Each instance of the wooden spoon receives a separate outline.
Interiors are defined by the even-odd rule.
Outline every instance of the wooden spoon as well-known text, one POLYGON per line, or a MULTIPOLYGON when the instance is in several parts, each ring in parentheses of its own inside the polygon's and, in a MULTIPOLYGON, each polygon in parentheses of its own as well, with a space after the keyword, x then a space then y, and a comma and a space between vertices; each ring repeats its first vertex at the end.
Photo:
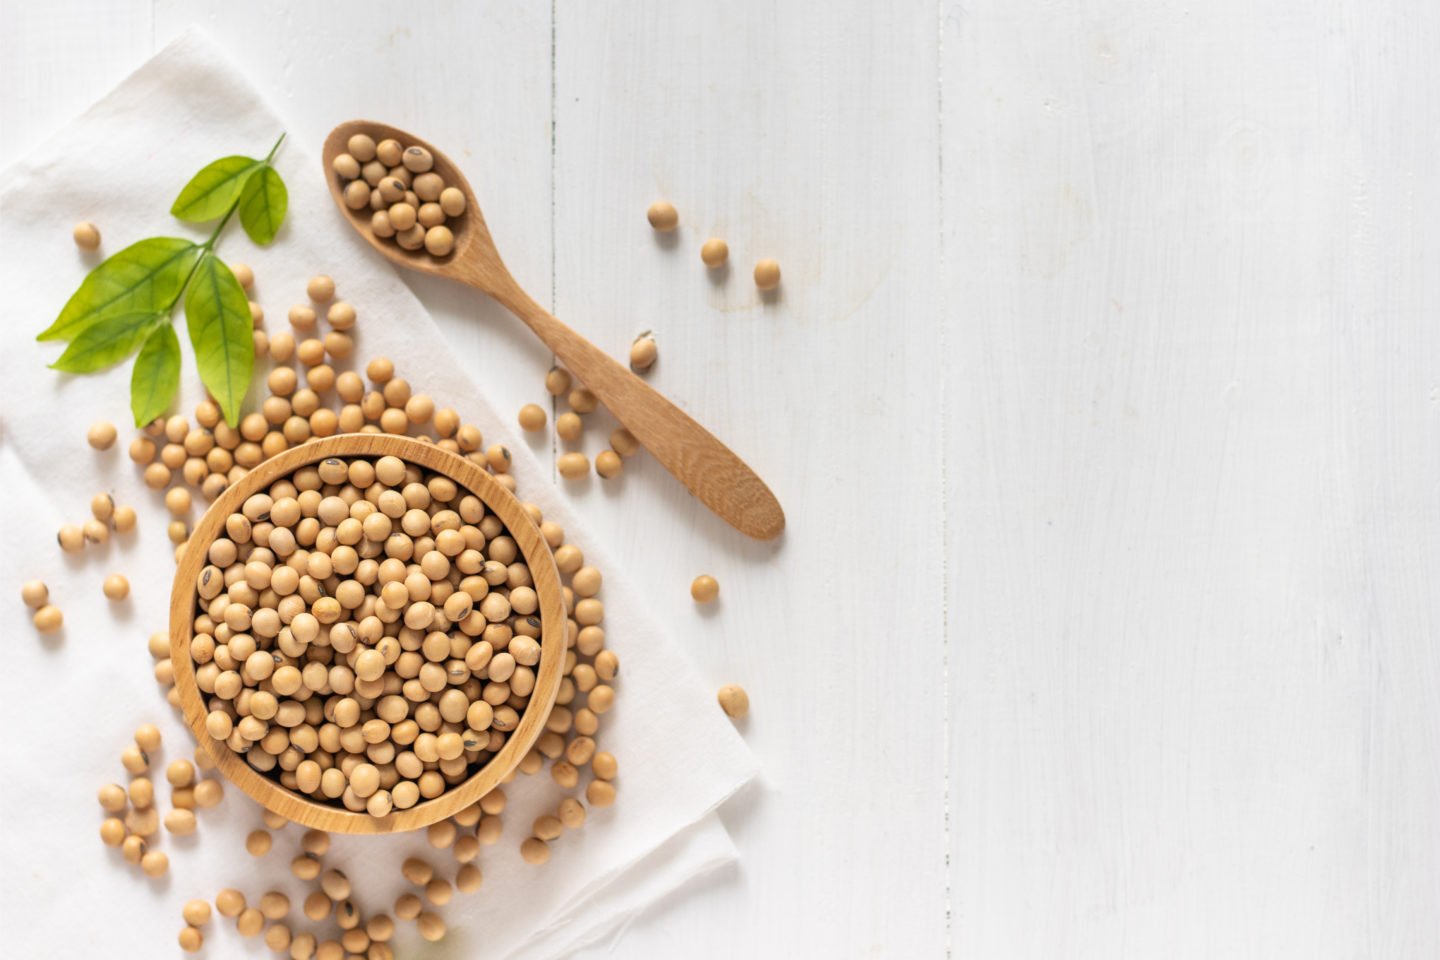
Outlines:
POLYGON ((666 468, 717 515, 746 535, 763 540, 774 538, 784 529, 784 512, 772 492, 743 460, 684 412, 619 363, 546 311, 520 287, 501 259, 469 182, 445 154, 412 133, 371 121, 351 121, 335 127, 325 141, 323 155, 325 174, 333 199, 355 229, 382 255, 404 267, 462 282, 491 296, 515 314, 666 468), (445 257, 434 257, 423 249, 408 252, 392 240, 375 237, 370 229, 371 209, 352 210, 344 203, 342 181, 333 171, 333 159, 347 150, 348 138, 362 132, 379 141, 393 138, 406 147, 419 146, 429 151, 445 184, 463 190, 467 205, 464 215, 446 221, 455 238, 454 250, 445 257))

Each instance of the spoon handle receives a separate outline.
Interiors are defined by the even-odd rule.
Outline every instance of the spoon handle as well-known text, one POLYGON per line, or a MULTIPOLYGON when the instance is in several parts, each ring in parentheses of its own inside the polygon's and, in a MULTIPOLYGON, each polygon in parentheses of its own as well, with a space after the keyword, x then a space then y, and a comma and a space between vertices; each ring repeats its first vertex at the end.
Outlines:
POLYGON ((508 282, 492 285, 491 294, 526 323, 563 363, 614 415, 658 461, 711 510, 742 533, 763 541, 779 535, 786 520, 776 496, 749 466, 706 429, 630 371, 541 307, 509 277, 508 282))

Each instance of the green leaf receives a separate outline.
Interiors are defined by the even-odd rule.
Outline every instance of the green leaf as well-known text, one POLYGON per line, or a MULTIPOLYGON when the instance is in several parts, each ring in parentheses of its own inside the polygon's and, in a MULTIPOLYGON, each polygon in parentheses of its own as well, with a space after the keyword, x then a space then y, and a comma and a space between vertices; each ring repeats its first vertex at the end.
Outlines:
POLYGON ((54 369, 75 373, 90 373, 112 365, 133 353, 148 336, 156 322, 164 318, 165 314, 136 312, 109 316, 84 329, 69 345, 62 355, 50 366, 54 369))
POLYGON ((272 166, 265 165, 254 172, 246 181, 240 196, 239 211, 242 225, 252 241, 259 245, 267 245, 274 239, 282 224, 288 208, 288 193, 282 178, 272 166))
POLYGON ((245 156, 230 156, 212 162, 193 177, 182 190, 172 206, 171 213, 181 220, 194 223, 204 223, 218 218, 227 213, 239 195, 247 179, 261 162, 245 156))
POLYGON ((69 340, 94 323, 106 317, 126 313, 164 313, 173 307, 200 252, 200 246, 184 238, 151 238, 139 242, 113 255, 91 271, 67 303, 54 323, 36 338, 41 341, 69 340))
POLYGON ((131 382, 131 406, 137 427, 143 427, 168 409, 179 386, 181 359, 179 342, 172 326, 166 322, 151 331, 134 363, 131 382))
POLYGON ((207 253, 201 261, 187 290, 185 305, 188 332, 202 380, 221 409, 227 422, 233 426, 237 423, 241 404, 249 387, 254 361, 253 324, 247 296, 229 268, 212 253, 207 253))

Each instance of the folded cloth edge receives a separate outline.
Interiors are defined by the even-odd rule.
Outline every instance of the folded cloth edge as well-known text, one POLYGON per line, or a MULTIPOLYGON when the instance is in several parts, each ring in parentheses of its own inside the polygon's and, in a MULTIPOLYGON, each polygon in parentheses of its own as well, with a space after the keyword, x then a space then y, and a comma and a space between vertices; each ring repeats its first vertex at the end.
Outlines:
MULTIPOLYGON (((29 179, 38 158, 45 156, 47 146, 64 136, 66 131, 104 109, 115 92, 126 88, 155 61, 191 46, 224 61, 224 67, 243 77, 243 73, 230 58, 199 29, 190 28, 125 76, 108 92, 93 102, 74 118, 47 135, 6 168, 8 189, 0 192, 1 199, 29 179)), ((597 900, 605 890, 666 846, 682 833, 717 830, 727 840, 729 860, 738 856, 727 833, 713 811, 752 778, 758 770, 756 758, 750 753, 750 766, 741 779, 683 826, 679 832, 648 853, 637 855, 595 878, 556 908, 555 915, 563 921, 557 929, 571 928, 579 924, 577 911, 584 911, 586 904, 597 900)), ((572 513, 566 523, 601 566, 614 566, 604 546, 598 546, 582 520, 572 513)), ((279 116, 271 103, 251 84, 246 83, 244 93, 266 111, 279 116)), ((695 673, 693 662, 681 653, 679 659, 684 661, 691 673, 695 673)), ((640 614, 653 621, 648 610, 641 609, 640 614)), ((718 861, 706 869, 712 869, 724 861, 718 861)), ((643 903, 634 909, 644 909, 643 903)))

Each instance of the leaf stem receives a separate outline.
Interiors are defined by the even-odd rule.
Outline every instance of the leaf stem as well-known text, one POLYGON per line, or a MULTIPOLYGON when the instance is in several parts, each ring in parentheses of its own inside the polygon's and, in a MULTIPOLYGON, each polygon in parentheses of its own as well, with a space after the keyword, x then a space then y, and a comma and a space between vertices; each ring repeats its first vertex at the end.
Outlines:
POLYGON ((215 243, 233 215, 238 208, 238 198, 226 212, 224 216, 219 222, 208 239, 201 245, 207 252, 212 251, 215 243))
MULTIPOLYGON (((206 253, 212 253, 219 237, 238 208, 240 203, 238 195, 235 201, 231 205, 205 242, 200 246, 206 253)), ((203 255, 195 261, 175 297, 166 308, 167 312, 172 311, 174 307, 183 297, 204 256, 203 255)), ((286 137, 287 133, 283 132, 272 147, 264 161, 264 165, 269 165, 286 137)))
POLYGON ((168 406, 177 390, 180 370, 179 346, 173 327, 173 310, 193 291, 198 296, 202 266, 210 282, 210 302, 200 304, 198 320, 186 314, 203 381, 214 380, 226 388, 222 403, 227 422, 234 426, 252 370, 253 345, 244 332, 253 326, 243 290, 215 252, 219 239, 241 205, 248 186, 258 186, 260 208, 245 203, 241 218, 249 236, 262 246, 272 241, 285 215, 286 189, 272 162, 288 136, 283 130, 262 162, 247 156, 224 157, 203 168, 182 190, 171 209, 177 218, 190 222, 213 218, 212 195, 220 188, 235 195, 205 241, 163 237, 140 241, 94 268, 67 303, 59 318, 36 339, 71 341, 53 368, 83 373, 116 362, 140 344, 141 353, 131 373, 131 408, 138 424, 168 406), (218 322, 221 329, 219 372, 202 357, 199 329, 218 322), (195 258, 167 305, 155 310, 153 298, 172 285, 175 275, 169 269, 187 257, 195 258), (123 309, 148 301, 153 309, 123 309), (263 228, 250 222, 263 215, 263 228))

